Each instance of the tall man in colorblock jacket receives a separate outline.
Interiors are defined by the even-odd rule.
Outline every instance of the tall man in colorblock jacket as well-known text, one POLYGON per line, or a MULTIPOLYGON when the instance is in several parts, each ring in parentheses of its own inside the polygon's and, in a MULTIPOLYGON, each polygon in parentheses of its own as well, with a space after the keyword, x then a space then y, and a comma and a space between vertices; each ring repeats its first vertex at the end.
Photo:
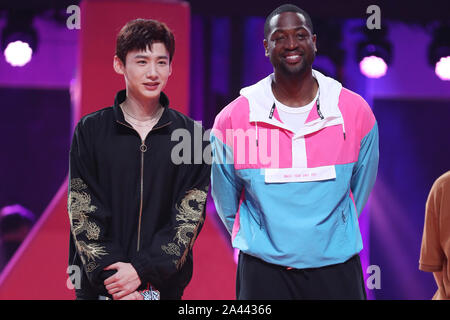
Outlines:
POLYGON ((252 86, 240 90, 240 96, 221 111, 216 118, 211 137, 213 155, 212 178, 212 195, 219 215, 231 235, 233 247, 240 249, 236 290, 238 299, 365 299, 366 295, 359 254, 362 249, 362 239, 358 224, 358 218, 367 200, 376 178, 379 157, 377 124, 370 107, 360 96, 342 87, 339 82, 312 69, 316 48, 316 37, 309 14, 294 5, 283 5, 272 12, 266 19, 264 46, 275 72, 252 86))

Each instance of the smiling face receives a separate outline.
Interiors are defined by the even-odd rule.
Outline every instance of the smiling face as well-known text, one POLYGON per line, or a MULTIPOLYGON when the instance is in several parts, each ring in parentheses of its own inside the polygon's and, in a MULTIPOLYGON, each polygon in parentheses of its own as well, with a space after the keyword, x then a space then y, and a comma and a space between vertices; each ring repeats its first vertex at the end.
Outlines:
POLYGON ((127 95, 132 96, 140 100, 151 100, 159 98, 161 92, 166 85, 169 77, 171 75, 172 69, 169 57, 169 53, 164 44, 160 42, 156 42, 151 45, 151 48, 147 47, 146 50, 131 50, 126 54, 125 65, 116 55, 114 58, 114 68, 117 73, 124 75, 126 83, 127 95))
POLYGON ((274 67, 275 73, 289 75, 302 74, 312 68, 312 64, 315 58, 316 46, 316 35, 313 35, 305 22, 305 18, 302 14, 294 12, 284 12, 273 17, 270 21, 270 29, 267 38, 263 40, 266 53, 274 67))

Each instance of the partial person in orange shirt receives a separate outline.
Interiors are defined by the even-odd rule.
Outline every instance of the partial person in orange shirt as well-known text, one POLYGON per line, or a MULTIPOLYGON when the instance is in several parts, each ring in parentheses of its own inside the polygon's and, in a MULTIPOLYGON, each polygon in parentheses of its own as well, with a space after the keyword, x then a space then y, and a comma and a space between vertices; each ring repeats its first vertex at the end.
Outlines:
POLYGON ((450 249, 450 170, 437 179, 432 186, 426 205, 426 211, 424 227, 419 264, 419 269, 428 272, 433 272, 438 288, 432 300, 450 300, 450 267, 449 263, 450 249))

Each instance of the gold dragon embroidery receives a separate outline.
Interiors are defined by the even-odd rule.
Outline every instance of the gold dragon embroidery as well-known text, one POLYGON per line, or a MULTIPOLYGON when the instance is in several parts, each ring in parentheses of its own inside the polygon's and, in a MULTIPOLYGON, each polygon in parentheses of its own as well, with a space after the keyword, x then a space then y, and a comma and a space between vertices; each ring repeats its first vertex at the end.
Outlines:
POLYGON ((162 250, 169 255, 175 255, 181 258, 178 260, 173 260, 178 269, 184 264, 187 254, 192 247, 198 231, 198 228, 203 221, 203 213, 207 195, 207 187, 206 191, 195 189, 189 190, 181 201, 180 204, 175 206, 178 212, 176 216, 176 221, 181 222, 177 227, 173 242, 161 246, 162 250), (181 247, 185 248, 183 254, 181 254, 181 247), (193 236, 189 236, 190 233, 193 236))
POLYGON ((83 232, 86 232, 86 236, 88 240, 99 240, 100 228, 93 222, 89 221, 88 215, 96 211, 97 207, 91 204, 91 196, 83 190, 88 188, 81 178, 75 178, 70 181, 68 209, 72 232, 75 238, 77 250, 83 263, 87 266, 86 270, 91 273, 98 265, 93 261, 96 259, 107 254, 105 247, 94 243, 88 243, 84 241, 78 241, 77 236, 83 232), (89 263, 86 265, 86 258, 89 263))

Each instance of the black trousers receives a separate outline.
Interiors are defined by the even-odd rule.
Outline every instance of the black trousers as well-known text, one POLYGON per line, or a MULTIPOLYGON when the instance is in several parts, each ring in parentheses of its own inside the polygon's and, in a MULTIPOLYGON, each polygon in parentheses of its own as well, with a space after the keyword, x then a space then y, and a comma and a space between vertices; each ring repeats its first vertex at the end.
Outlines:
POLYGON ((289 270, 285 267, 268 263, 262 260, 244 253, 240 252, 236 280, 236 296, 238 300, 323 300, 327 299, 332 300, 366 300, 366 294, 361 264, 359 255, 356 255, 343 263, 317 268, 301 269, 293 269, 289 270))

